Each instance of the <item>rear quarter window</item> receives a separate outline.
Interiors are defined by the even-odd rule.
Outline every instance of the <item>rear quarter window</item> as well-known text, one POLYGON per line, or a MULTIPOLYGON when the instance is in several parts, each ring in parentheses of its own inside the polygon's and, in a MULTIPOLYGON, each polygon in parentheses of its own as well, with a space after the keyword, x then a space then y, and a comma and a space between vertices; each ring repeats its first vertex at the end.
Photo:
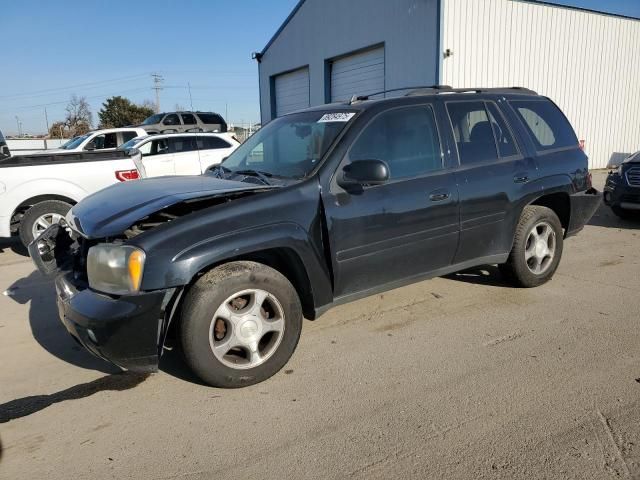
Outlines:
POLYGON ((520 117, 531 136, 538 151, 553 150, 563 148, 578 147, 578 141, 573 129, 565 116, 555 104, 548 100, 518 100, 509 102, 520 117))

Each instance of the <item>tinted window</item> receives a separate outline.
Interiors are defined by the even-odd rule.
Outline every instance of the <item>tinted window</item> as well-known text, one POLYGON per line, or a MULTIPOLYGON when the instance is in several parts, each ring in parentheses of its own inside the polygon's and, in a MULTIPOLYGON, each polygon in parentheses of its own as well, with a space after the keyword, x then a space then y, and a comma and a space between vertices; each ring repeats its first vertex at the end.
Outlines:
POLYGON ((170 114, 165 117, 165 118, 162 123, 165 125, 180 125, 180 121, 177 114, 170 114))
POLYGON ((440 144, 436 126, 434 114, 431 107, 425 106, 391 110, 376 117, 365 129, 351 149, 349 156, 350 161, 375 159, 385 161, 389 166, 391 178, 412 177, 443 168, 440 144))
POLYGON ((138 148, 143 155, 144 156, 149 156, 165 154, 169 153, 169 151, 167 139, 159 139, 157 140, 150 141, 139 146, 138 148))
POLYGON ((473 102, 447 102, 447 108, 453 128, 461 164, 470 164, 488 161, 497 160, 497 151, 491 123, 486 110, 484 102, 480 101, 473 102))
POLYGON ((578 141, 576 136, 571 126, 561 111, 551 102, 547 100, 523 100, 510 102, 518 113, 530 132, 538 150, 546 150, 569 147, 577 147, 578 141))
POLYGON ((149 117, 142 122, 142 125, 150 125, 159 123, 162 119, 164 114, 156 114, 149 117))
POLYGON ((501 157, 506 157, 518 154, 518 150, 511 132, 505 120, 494 103, 487 103, 487 108, 489 116, 494 132, 496 142, 498 146, 499 153, 501 157))
POLYGON ((184 125, 193 125, 197 124, 195 117, 191 114, 181 114, 182 120, 184 125))
POLYGON ((195 140, 193 137, 174 137, 169 139, 169 144, 171 153, 177 153, 188 152, 196 150, 197 148, 195 140))
POLYGON ((231 145, 222 139, 215 137, 198 137, 197 139, 198 149, 218 149, 229 148, 231 145))
POLYGON ((122 137, 122 143, 125 143, 133 139, 134 138, 136 138, 137 134, 135 131, 126 131, 121 133, 122 137))
POLYGON ((87 146, 86 148, 91 149, 92 147, 97 150, 104 149, 116 148, 118 146, 117 137, 117 133, 109 133, 96 136, 87 146))
POLYGON ((224 123, 222 118, 219 115, 211 113, 198 113, 198 116, 203 123, 208 124, 220 124, 224 123))

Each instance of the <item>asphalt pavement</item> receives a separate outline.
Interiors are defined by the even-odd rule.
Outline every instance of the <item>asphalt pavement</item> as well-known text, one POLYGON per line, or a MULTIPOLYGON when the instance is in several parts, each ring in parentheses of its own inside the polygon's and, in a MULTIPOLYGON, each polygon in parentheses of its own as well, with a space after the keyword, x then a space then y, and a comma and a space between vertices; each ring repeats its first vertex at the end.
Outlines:
MULTIPOLYGON (((285 369, 263 384, 239 390, 221 390, 201 385, 182 364, 178 351, 167 352, 159 373, 149 376, 126 374, 77 347, 58 321, 52 283, 39 275, 15 243, 0 243, 0 312, 0 479, 138 478, 142 479, 423 478, 469 479, 572 478, 579 479, 640 478, 640 222, 619 221, 604 205, 581 234, 566 241, 560 269, 550 283, 535 289, 515 289, 505 284, 493 265, 402 288, 335 308, 315 322, 306 321, 297 351, 285 369)), ((593 181, 601 187, 605 174, 597 172, 593 181)))

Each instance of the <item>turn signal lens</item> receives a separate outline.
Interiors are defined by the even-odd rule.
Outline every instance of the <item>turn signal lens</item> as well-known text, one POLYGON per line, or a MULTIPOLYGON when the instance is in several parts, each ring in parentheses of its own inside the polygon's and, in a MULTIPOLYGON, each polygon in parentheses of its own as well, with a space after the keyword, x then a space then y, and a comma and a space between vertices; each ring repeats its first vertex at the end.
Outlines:
POLYGON ((145 258, 145 254, 140 250, 134 250, 130 255, 128 261, 128 268, 130 280, 130 284, 133 291, 138 291, 140 287, 141 283, 144 264, 145 258))

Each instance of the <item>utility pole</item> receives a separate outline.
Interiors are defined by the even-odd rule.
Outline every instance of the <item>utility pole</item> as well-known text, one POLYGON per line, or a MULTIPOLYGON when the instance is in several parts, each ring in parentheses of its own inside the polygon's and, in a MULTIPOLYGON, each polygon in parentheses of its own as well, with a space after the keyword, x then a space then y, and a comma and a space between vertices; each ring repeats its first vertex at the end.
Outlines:
POLYGON ((190 101, 191 111, 193 112, 194 110, 192 96, 191 91, 190 82, 188 82, 188 90, 190 101))
POLYGON ((18 131, 18 136, 19 138, 23 136, 22 135, 21 123, 18 116, 16 114, 15 118, 17 123, 18 131))
POLYGON ((44 111, 45 117, 46 127, 47 135, 49 132, 49 127, 48 116, 47 109, 45 106, 44 111))
POLYGON ((151 74, 151 75, 153 79, 153 85, 152 89, 155 90, 156 102, 156 113, 160 113, 160 101, 159 92, 163 89, 162 84, 164 80, 163 76, 159 74, 153 73, 155 74, 151 74))
POLYGON ((229 103, 225 102, 225 121, 229 122, 228 111, 228 104, 229 103))

